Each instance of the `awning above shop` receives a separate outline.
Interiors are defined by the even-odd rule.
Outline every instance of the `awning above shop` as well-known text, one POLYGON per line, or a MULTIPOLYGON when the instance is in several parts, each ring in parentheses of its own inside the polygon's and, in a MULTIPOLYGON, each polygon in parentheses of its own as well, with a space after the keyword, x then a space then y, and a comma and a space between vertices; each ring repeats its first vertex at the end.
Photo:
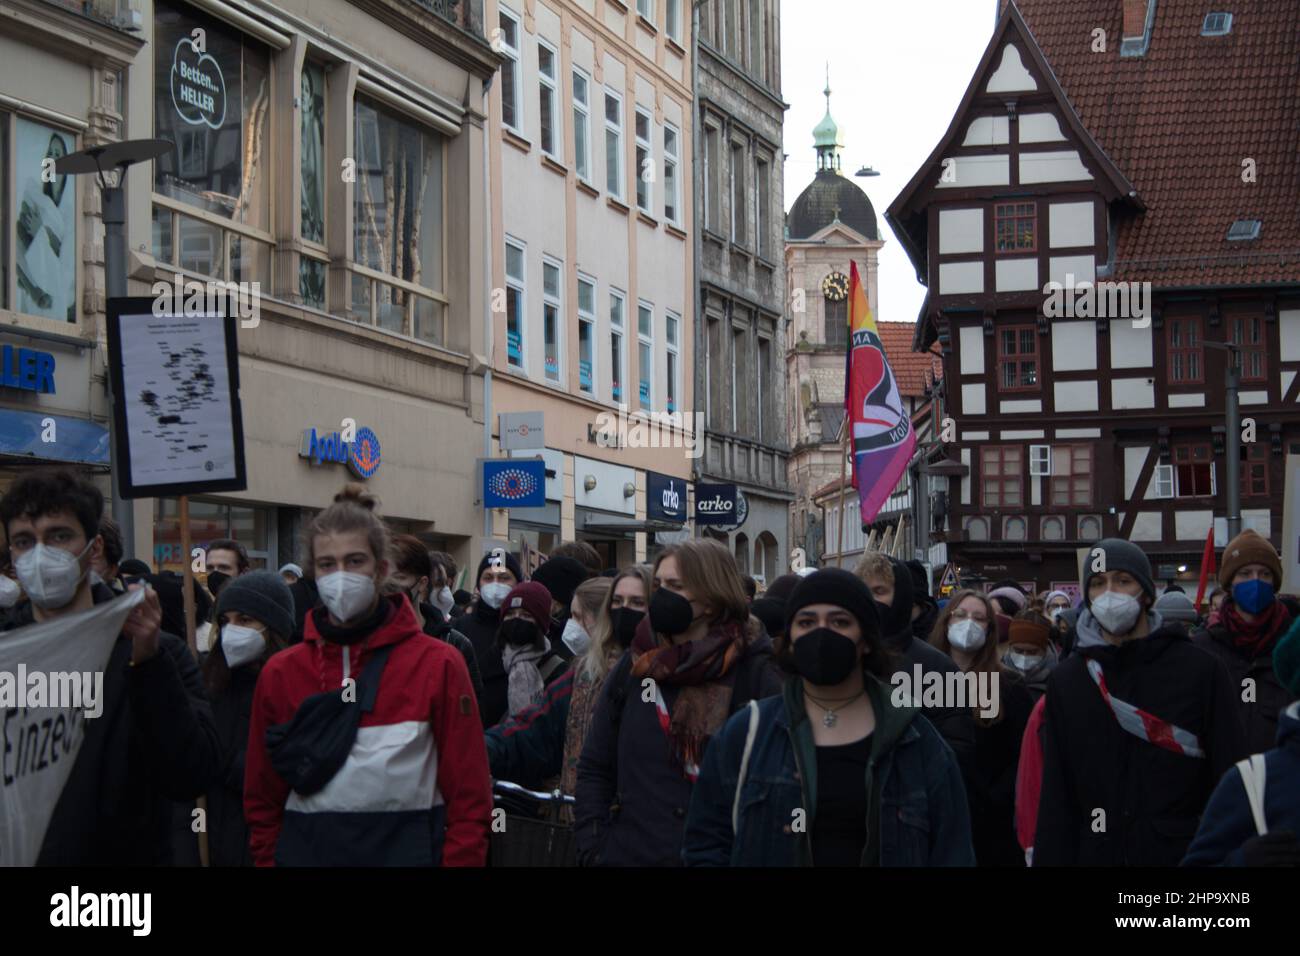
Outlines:
POLYGON ((622 518, 600 515, 589 515, 579 530, 589 533, 622 535, 635 533, 676 532, 682 530, 682 524, 660 520, 647 519, 622 518))
POLYGON ((110 466, 110 442, 108 429, 87 420, 41 413, 7 410, 0 410, 0 456, 42 461, 110 466))

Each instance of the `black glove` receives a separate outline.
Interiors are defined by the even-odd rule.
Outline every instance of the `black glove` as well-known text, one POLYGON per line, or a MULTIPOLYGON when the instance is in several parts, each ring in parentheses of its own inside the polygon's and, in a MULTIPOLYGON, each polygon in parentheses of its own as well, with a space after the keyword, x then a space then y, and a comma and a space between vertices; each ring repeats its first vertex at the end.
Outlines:
POLYGON ((1279 830, 1260 836, 1256 836, 1246 841, 1241 848, 1242 863, 1246 866, 1257 867, 1300 866, 1300 842, 1293 831, 1279 830))

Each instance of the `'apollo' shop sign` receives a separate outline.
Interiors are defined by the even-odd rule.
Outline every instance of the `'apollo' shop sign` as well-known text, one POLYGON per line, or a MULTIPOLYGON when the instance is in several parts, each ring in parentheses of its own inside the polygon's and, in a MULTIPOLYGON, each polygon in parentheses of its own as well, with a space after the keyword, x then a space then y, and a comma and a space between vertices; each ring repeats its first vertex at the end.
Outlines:
POLYGON ((344 441, 339 431, 318 434, 314 428, 303 430, 299 456, 309 459, 314 466, 326 462, 347 464, 357 477, 367 479, 373 476, 380 466, 381 456, 380 444, 374 432, 368 426, 356 429, 355 441, 344 441))

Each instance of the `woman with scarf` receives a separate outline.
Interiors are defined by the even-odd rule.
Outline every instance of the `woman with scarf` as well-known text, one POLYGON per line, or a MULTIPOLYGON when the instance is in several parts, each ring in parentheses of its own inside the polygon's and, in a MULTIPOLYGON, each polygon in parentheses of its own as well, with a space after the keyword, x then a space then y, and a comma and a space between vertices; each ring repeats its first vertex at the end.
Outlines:
POLYGON ((750 701, 780 693, 780 677, 771 660, 771 643, 758 620, 750 616, 741 577, 730 552, 714 540, 696 539, 668 548, 656 558, 647 618, 640 623, 630 648, 605 681, 577 768, 575 829, 580 861, 592 865, 679 865, 687 808, 708 743, 730 716, 750 701))
POLYGON ((508 593, 501 606, 496 648, 506 677, 508 714, 515 717, 541 698, 546 683, 559 674, 565 668, 565 661, 552 647, 547 635, 550 624, 551 594, 541 583, 529 581, 515 585, 508 593))
POLYGON ((560 789, 571 796, 576 790, 578 760, 606 677, 631 643, 638 624, 645 616, 650 586, 650 566, 640 564, 620 572, 612 581, 607 578, 591 579, 577 586, 567 627, 571 633, 579 629, 590 638, 586 648, 561 675, 548 684, 541 700, 485 733, 492 776, 536 788, 559 776, 560 789))
POLYGON ((1268 540, 1249 528, 1227 544, 1221 559, 1218 581, 1227 594, 1221 606, 1218 620, 1193 633, 1193 643, 1214 655, 1225 665, 1236 689, 1237 712, 1251 753, 1263 752, 1274 746, 1280 713, 1289 702, 1289 695, 1275 674, 1272 657, 1274 647, 1300 613, 1300 608, 1292 598, 1279 598, 1275 592, 1283 580, 1279 555, 1268 540), (1254 688, 1254 694, 1244 693, 1249 686, 1254 688))
POLYGON ((467 637, 472 644, 482 683, 479 705, 480 715, 484 728, 494 725, 507 715, 507 679, 497 641, 497 633, 501 618, 500 609, 505 598, 512 588, 523 580, 522 570, 515 556, 501 549, 494 549, 483 556, 476 571, 476 598, 463 614, 452 620, 451 627, 467 637))
POLYGON ((731 718, 709 748, 690 805, 683 848, 684 863, 699 866, 914 866, 973 865, 975 861, 962 777, 952 752, 912 700, 889 690, 891 667, 873 594, 859 577, 839 569, 826 569, 804 578, 788 599, 786 625, 777 642, 777 657, 789 675, 781 695, 753 704, 731 718))
POLYGON ((1000 662, 1004 667, 1016 673, 1022 680, 1032 700, 1036 702, 1045 691, 1047 680, 1059 660, 1058 653, 1051 640, 1052 629, 1047 620, 1040 614, 1030 609, 1016 615, 1010 623, 1008 647, 1000 662))

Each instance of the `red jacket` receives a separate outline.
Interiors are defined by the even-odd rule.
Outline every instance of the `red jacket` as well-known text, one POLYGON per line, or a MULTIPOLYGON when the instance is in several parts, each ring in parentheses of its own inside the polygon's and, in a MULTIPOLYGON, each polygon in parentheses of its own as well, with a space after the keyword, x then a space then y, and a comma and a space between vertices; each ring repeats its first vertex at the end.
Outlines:
POLYGON ((1044 721, 1046 694, 1035 703, 1023 735, 1016 781, 1015 808, 1015 817, 1018 842, 1023 850, 1030 851, 1034 843, 1042 785, 1043 757, 1043 743, 1040 729, 1044 721))
POLYGON ((255 865, 411 865, 480 866, 485 864, 492 809, 491 787, 484 736, 465 659, 454 648, 421 632, 406 596, 393 595, 386 621, 365 641, 347 647, 321 639, 313 612, 304 621, 304 641, 272 656, 260 672, 254 696, 246 761, 244 805, 255 865), (266 728, 289 721, 306 697, 341 687, 346 676, 357 678, 375 648, 394 644, 381 678, 374 710, 362 716, 357 738, 345 763, 325 787, 309 797, 293 792, 271 765, 265 742, 266 728))

